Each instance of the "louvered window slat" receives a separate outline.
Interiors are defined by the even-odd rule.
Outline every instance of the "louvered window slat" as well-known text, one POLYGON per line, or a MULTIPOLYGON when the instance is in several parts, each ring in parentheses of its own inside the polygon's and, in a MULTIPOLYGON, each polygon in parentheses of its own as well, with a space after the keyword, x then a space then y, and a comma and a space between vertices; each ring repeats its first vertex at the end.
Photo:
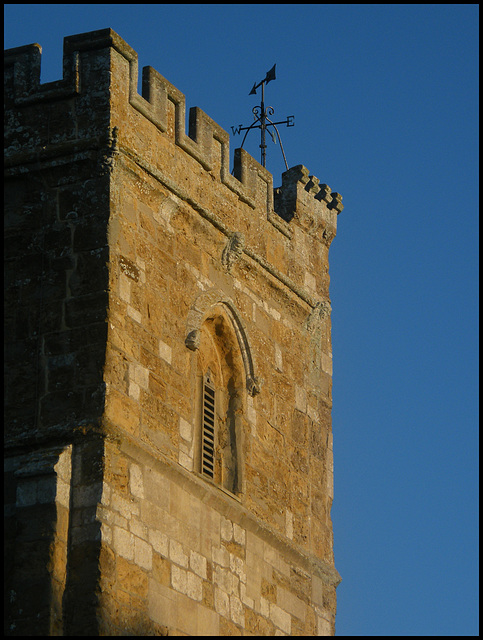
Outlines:
POLYGON ((214 478, 215 431, 215 390, 208 373, 203 380, 203 403, 202 408, 203 414, 202 445, 201 468, 202 474, 212 479, 214 478))

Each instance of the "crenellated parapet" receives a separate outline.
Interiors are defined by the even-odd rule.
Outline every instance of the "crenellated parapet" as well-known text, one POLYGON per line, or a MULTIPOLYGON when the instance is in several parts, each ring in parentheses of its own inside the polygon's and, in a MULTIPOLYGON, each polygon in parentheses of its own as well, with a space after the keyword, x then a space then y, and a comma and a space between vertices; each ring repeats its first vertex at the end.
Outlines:
POLYGON ((306 231, 318 237, 329 245, 336 234, 337 222, 337 215, 343 210, 342 197, 339 193, 333 192, 327 184, 320 184, 319 179, 309 173, 308 169, 301 164, 290 169, 282 174, 282 186, 275 190, 274 197, 275 211, 286 221, 296 220, 306 231))
MULTIPOLYGON (((235 149, 233 171, 230 170, 230 155, 229 134, 198 107, 189 108, 188 129, 186 133, 186 103, 184 94, 150 66, 144 67, 142 73, 142 94, 138 94, 138 54, 111 28, 64 38, 63 65, 63 79, 40 84, 41 46, 34 44, 5 51, 7 111, 11 107, 16 113, 14 120, 14 139, 9 148, 9 134, 7 130, 7 161, 14 162, 13 156, 21 149, 25 150, 29 131, 22 131, 23 144, 18 143, 19 129, 28 129, 28 118, 22 119, 22 111, 38 109, 40 120, 54 116, 57 133, 54 138, 48 122, 42 130, 37 121, 36 139, 30 144, 37 157, 54 152, 52 145, 98 137, 107 123, 99 120, 99 101, 109 95, 111 103, 128 95, 129 106, 152 123, 161 134, 167 135, 172 109, 174 109, 174 142, 177 147, 196 160, 206 172, 212 172, 213 176, 252 209, 263 208, 269 220, 276 213, 287 222, 294 219, 309 231, 320 227, 323 221, 336 228, 330 221, 334 212, 342 211, 341 196, 322 184, 303 167, 299 166, 284 172, 282 186, 273 191, 273 176, 243 149, 235 149), (127 85, 121 91, 112 77, 114 66, 112 60, 115 51, 128 63, 127 85), (38 105, 53 104, 51 112, 41 111, 38 105), (79 102, 80 106, 73 109, 72 101, 79 102), (217 171, 212 171, 219 154, 217 171), (74 110, 77 121, 72 124, 74 110)), ((105 130, 106 141, 112 132, 105 130)))
POLYGON ((46 101, 68 98, 80 94, 79 56, 77 51, 68 52, 64 45, 63 68, 63 79, 43 84, 40 83, 41 73, 41 55, 42 49, 39 44, 35 43, 30 45, 9 49, 4 52, 5 79, 7 86, 7 96, 12 99, 15 106, 20 107, 46 101), (11 81, 11 92, 8 96, 8 85, 11 81), (11 75, 7 72, 11 68, 11 75))

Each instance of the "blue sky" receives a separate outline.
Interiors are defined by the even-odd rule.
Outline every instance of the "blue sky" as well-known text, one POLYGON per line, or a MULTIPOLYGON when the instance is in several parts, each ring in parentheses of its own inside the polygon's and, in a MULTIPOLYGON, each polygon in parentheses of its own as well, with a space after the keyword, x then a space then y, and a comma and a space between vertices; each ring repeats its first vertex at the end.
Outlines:
MULTIPOLYGON (((334 356, 333 419, 335 468, 334 526, 336 566, 344 579, 338 589, 337 635, 478 635, 478 230, 478 77, 479 5, 450 4, 364 5, 338 4, 176 5, 112 4, 80 5, 18 4, 5 7, 5 48, 37 42, 43 46, 42 82, 62 77, 62 37, 110 26, 139 53, 140 66, 151 65, 186 95, 187 106, 199 106, 229 133, 231 125, 250 124, 258 96, 248 96, 250 90, 276 62, 278 78, 266 87, 266 103, 274 106, 277 121, 294 114, 295 127, 279 127, 289 166, 304 164, 309 171, 342 195, 345 208, 338 218, 339 229, 330 251, 333 352, 334 356)), ((279 146, 268 142, 267 165, 279 187, 284 166, 279 146)), ((244 147, 259 160, 258 135, 251 132, 244 147)), ((239 136, 231 140, 231 152, 241 141, 239 136)))

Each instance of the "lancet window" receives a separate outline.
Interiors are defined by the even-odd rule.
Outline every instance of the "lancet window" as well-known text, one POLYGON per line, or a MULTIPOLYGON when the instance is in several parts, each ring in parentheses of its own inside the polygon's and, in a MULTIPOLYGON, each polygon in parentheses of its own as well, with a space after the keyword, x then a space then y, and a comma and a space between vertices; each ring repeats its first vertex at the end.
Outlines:
POLYGON ((218 308, 205 319, 200 330, 200 342, 197 351, 198 421, 198 459, 195 458, 195 468, 205 478, 235 495, 242 490, 242 474, 243 464, 242 445, 244 425, 243 416, 243 397, 246 392, 246 385, 241 354, 235 331, 228 316, 223 310, 218 308))

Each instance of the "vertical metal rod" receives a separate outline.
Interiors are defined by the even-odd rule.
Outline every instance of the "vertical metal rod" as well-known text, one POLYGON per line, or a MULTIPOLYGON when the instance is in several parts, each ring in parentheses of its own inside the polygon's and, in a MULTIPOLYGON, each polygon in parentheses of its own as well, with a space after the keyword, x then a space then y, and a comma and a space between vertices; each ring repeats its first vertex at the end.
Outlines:
MULTIPOLYGON (((241 149, 249 132, 253 128, 260 128, 261 132, 261 142, 260 146, 261 152, 261 165, 266 169, 266 133, 268 126, 273 126, 275 130, 280 143, 282 153, 287 169, 288 167, 280 136, 276 126, 278 124, 285 124, 288 126, 293 126, 293 116, 289 116, 286 120, 279 122, 272 122, 267 116, 267 114, 273 115, 274 111, 272 107, 265 108, 264 92, 265 84, 275 79, 275 64, 267 73, 265 79, 260 82, 253 85, 252 89, 248 95, 253 95, 257 93, 257 89, 262 86, 261 104, 252 109, 252 113, 254 114, 255 120, 248 128, 241 125, 231 128, 235 136, 242 131, 246 131, 241 145, 241 149)), ((275 143, 275 140, 270 130, 269 132, 275 143)))
POLYGON ((265 115, 264 96, 264 91, 265 81, 262 81, 262 87, 261 110, 261 146, 260 144, 261 152, 261 163, 264 168, 266 165, 266 149, 265 130, 266 126, 265 123, 265 119, 266 113, 265 115))

